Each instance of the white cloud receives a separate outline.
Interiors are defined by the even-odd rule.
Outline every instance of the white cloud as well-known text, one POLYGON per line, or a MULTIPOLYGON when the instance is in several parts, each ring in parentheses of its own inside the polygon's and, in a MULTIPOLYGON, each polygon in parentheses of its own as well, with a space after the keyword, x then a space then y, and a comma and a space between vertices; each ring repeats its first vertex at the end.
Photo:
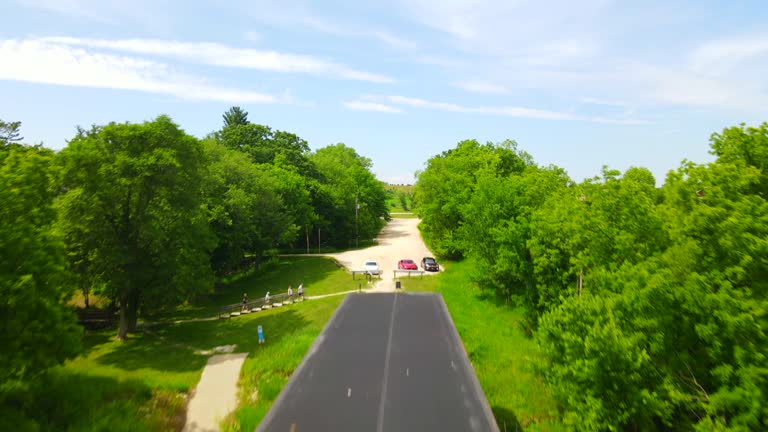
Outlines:
POLYGON ((396 95, 365 95, 364 99, 372 101, 385 101, 395 105, 458 113, 483 114, 496 115, 520 118, 526 118, 544 120, 559 120, 582 121, 611 124, 637 125, 648 123, 643 120, 624 118, 612 118, 584 116, 571 113, 523 107, 509 106, 467 106, 449 102, 434 101, 418 98, 396 95))
POLYGON ((728 39, 713 41, 701 45, 694 50, 691 56, 692 69, 702 73, 707 73, 725 71, 742 66, 742 63, 760 59, 764 60, 768 59, 768 35, 756 35, 754 36, 732 39, 728 39))
POLYGON ((392 106, 374 102, 358 101, 350 101, 343 103, 346 107, 353 110, 368 111, 382 112, 391 113, 399 113, 404 112, 399 108, 392 106))
POLYGON ((464 81, 460 82, 456 82, 452 83, 453 86, 470 92, 490 94, 505 94, 509 93, 509 89, 504 86, 488 82, 482 81, 464 81))
POLYGON ((83 49, 37 40, 0 40, 0 80, 9 80, 60 85, 131 90, 170 95, 185 99, 222 101, 236 103, 284 103, 289 101, 284 98, 243 89, 214 86, 208 83, 203 79, 178 73, 165 64, 139 58, 87 52, 83 49))
POLYGON ((394 48, 405 50, 414 50, 418 48, 418 44, 412 41, 401 38, 393 35, 387 32, 379 31, 375 31, 371 33, 373 37, 381 41, 394 48))
POLYGON ((289 54, 273 51, 231 47, 223 44, 207 42, 198 43, 145 39, 127 39, 117 40, 89 39, 66 37, 48 37, 41 40, 67 45, 99 48, 150 55, 166 56, 193 62, 219 66, 253 69, 278 72, 303 73, 335 77, 345 79, 381 83, 395 82, 391 77, 354 69, 312 56, 289 54))

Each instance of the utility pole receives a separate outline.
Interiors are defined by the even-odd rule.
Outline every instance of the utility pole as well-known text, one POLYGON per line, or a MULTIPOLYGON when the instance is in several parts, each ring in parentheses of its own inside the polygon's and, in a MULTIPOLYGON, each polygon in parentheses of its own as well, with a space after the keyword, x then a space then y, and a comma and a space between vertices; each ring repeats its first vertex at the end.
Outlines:
POLYGON ((320 248, 321 240, 320 233, 320 229, 318 226, 318 254, 320 254, 320 248))
POLYGON ((356 230, 356 248, 359 247, 359 229, 358 218, 359 202, 357 197, 356 196, 355 209, 356 230))

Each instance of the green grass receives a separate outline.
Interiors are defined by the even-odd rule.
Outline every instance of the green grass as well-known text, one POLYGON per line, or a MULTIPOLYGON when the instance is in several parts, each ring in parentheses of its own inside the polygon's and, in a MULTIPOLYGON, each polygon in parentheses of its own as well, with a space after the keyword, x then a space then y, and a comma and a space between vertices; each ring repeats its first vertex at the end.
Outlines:
MULTIPOLYGON (((183 427, 188 393, 197 384, 208 357, 200 352, 222 345, 237 345, 235 352, 249 352, 241 377, 243 405, 229 421, 228 425, 256 425, 344 296, 334 296, 299 303, 227 320, 203 321, 174 324, 168 322, 147 327, 124 342, 114 340, 115 329, 89 333, 83 338, 84 352, 78 357, 50 371, 29 385, 0 384, 0 430, 29 431, 178 431, 183 427), (267 344, 258 345, 257 328, 260 324, 264 330, 267 344)), ((315 257, 286 259, 267 272, 241 278, 223 290, 184 310, 174 311, 174 318, 189 316, 216 316, 218 305, 238 301, 244 289, 254 296, 271 289, 304 282, 309 296, 356 288, 356 282, 329 259, 315 257)))
MULTIPOLYGON (((311 345, 344 297, 335 296, 319 300, 313 300, 305 304, 297 305, 296 311, 301 310, 301 314, 291 317, 275 317, 274 322, 264 322, 266 343, 249 350, 250 354, 246 360, 241 371, 239 401, 239 408, 224 421, 224 430, 237 431, 253 431, 266 414, 311 345)), ((249 315, 246 319, 253 318, 249 315)))
POLYGON ((471 280, 472 263, 465 261, 451 263, 441 275, 421 278, 400 278, 405 291, 433 291, 441 293, 445 301, 501 430, 513 431, 517 429, 549 431, 566 430, 558 420, 558 406, 535 370, 535 366, 541 359, 537 344, 523 330, 523 311, 498 304, 491 298, 486 297, 471 280))
POLYGON ((239 303, 244 292, 248 294, 249 299, 263 298, 268 290, 273 295, 286 292, 289 284, 293 286, 294 292, 300 283, 304 283, 305 295, 312 296, 357 289, 357 281, 352 280, 351 276, 338 267, 335 260, 327 257, 282 257, 279 261, 275 261, 265 264, 261 272, 245 276, 216 289, 214 293, 200 297, 194 303, 177 307, 160 315, 148 317, 148 321, 162 321, 215 316, 221 306, 239 303))

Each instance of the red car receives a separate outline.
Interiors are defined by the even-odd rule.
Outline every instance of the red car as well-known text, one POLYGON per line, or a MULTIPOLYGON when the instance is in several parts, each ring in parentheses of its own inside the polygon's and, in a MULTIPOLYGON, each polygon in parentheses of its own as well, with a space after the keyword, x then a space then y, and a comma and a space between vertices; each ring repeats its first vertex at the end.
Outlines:
POLYGON ((416 270, 418 269, 417 265, 413 260, 409 259, 403 259, 398 262, 398 269, 403 270, 416 270))

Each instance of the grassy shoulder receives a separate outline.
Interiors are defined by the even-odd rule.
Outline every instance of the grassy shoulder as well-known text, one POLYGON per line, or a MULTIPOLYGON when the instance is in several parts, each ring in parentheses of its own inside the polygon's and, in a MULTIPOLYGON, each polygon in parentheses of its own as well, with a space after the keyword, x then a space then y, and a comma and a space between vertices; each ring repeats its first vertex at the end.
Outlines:
POLYGON ((566 429, 558 420, 558 405, 534 369, 540 358, 538 346, 523 330, 523 311, 498 304, 492 299, 486 298, 471 280, 472 263, 467 261, 449 263, 445 271, 438 276, 400 278, 404 291, 431 291, 441 293, 446 303, 473 366, 501 430, 557 431, 566 429))
MULTIPOLYGON (((236 345, 235 352, 249 353, 241 375, 241 406, 227 422, 230 428, 244 425, 251 431, 267 410, 313 341, 344 297, 331 296, 226 320, 198 321, 175 324, 168 322, 147 326, 124 342, 114 340, 115 330, 88 333, 83 339, 84 353, 60 367, 51 369, 36 381, 25 385, 0 384, 0 430, 31 431, 178 431, 183 427, 189 394, 199 380, 212 348, 224 345, 236 345), (257 330, 258 325, 263 326, 267 343, 259 346, 257 330)), ((264 273, 243 277, 189 311, 176 311, 174 319, 190 316, 215 316, 219 305, 237 302, 245 289, 252 297, 279 287, 304 282, 308 295, 318 295, 355 288, 351 277, 328 259, 315 257, 301 258, 289 258, 264 273)))
POLYGON ((149 317, 149 321, 163 321, 216 316, 219 307, 240 303, 244 292, 248 294, 249 299, 263 298, 268 291, 272 295, 288 292, 287 289, 290 284, 295 291, 299 284, 303 283, 307 297, 357 289, 357 284, 348 273, 340 269, 333 258, 318 256, 296 256, 294 257, 282 257, 264 264, 259 273, 242 275, 227 281, 212 293, 201 297, 191 304, 181 305, 161 315, 149 317))

